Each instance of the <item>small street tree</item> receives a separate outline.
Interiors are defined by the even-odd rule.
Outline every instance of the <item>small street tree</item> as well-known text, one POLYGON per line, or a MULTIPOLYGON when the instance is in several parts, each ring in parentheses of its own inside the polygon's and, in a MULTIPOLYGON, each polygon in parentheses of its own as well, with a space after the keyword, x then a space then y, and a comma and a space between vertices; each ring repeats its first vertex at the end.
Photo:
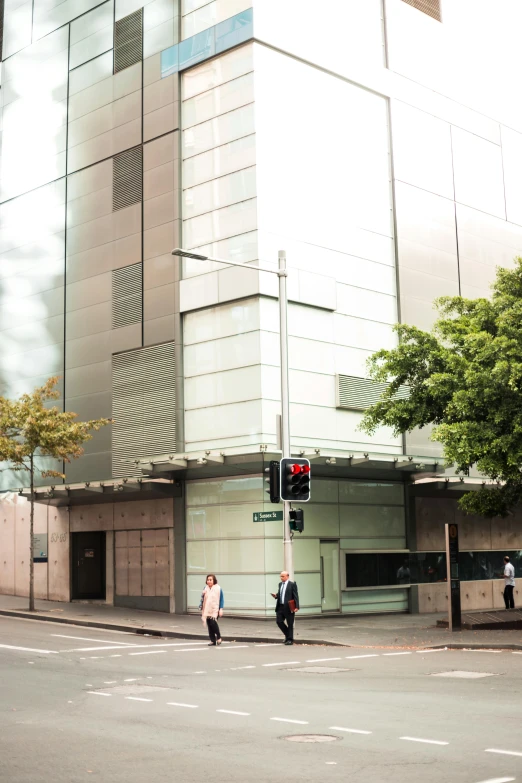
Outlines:
POLYGON ((398 348, 377 351, 368 361, 369 375, 374 381, 390 383, 378 402, 365 412, 361 429, 372 434, 381 424, 391 427, 395 435, 433 424, 432 439, 442 444, 447 465, 453 465, 459 475, 467 475, 473 465, 482 475, 498 483, 475 492, 468 492, 461 497, 458 505, 467 512, 489 516, 506 516, 522 499, 522 258, 517 258, 513 269, 498 269, 490 300, 482 298, 472 300, 461 297, 442 297, 435 301, 440 315, 430 333, 402 324, 395 326, 399 339, 398 348), (408 399, 398 399, 396 395, 401 385, 408 385, 410 393, 408 399))
POLYGON ((30 568, 29 591, 29 610, 34 612, 34 574, 33 551, 34 521, 34 496, 35 474, 37 470, 43 477, 65 478, 64 474, 55 470, 41 470, 36 463, 39 457, 49 457, 67 463, 83 454, 82 444, 92 438, 91 432, 96 431, 110 423, 110 419, 100 419, 83 422, 76 422, 77 413, 64 412, 55 407, 45 407, 46 401, 59 398, 60 394, 57 389, 58 377, 52 377, 41 387, 14 400, 0 397, 0 461, 8 462, 14 471, 28 471, 30 482, 30 505, 29 558, 30 568))

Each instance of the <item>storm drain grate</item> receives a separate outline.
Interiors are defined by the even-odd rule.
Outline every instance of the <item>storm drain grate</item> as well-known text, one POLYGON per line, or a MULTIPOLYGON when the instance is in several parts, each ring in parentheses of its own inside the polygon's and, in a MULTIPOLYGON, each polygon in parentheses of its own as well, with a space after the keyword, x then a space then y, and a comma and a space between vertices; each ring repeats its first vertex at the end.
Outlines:
POLYGON ((429 676, 442 677, 456 678, 471 679, 475 679, 493 676, 500 676, 496 673, 492 673, 469 671, 460 671, 453 671, 434 673, 429 676))

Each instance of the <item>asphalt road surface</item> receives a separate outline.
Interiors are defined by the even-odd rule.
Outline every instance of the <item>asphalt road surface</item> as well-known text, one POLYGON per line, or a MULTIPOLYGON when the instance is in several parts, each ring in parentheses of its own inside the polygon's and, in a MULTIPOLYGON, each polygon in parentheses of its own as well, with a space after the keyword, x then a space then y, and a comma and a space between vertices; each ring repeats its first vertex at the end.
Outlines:
POLYGON ((5 783, 82 783, 95 780, 113 783, 172 781, 179 783, 274 781, 364 781, 372 783, 503 783, 522 780, 521 652, 431 651, 228 643, 216 648, 194 640, 166 639, 20 619, 0 618, 0 782, 5 783))

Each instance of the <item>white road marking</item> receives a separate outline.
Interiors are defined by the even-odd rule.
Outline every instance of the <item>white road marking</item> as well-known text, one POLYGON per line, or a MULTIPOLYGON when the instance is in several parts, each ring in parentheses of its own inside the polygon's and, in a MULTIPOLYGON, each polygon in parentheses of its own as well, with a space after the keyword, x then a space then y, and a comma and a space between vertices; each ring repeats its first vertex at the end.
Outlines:
POLYGON ((238 711, 234 711, 222 709, 217 709, 216 712, 221 713, 234 715, 243 716, 250 716, 250 713, 242 712, 238 711))
MULTIPOLYGON (((235 650, 240 649, 247 648, 250 646, 248 645, 234 645, 236 646, 225 648, 221 646, 217 646, 217 648, 221 650, 223 653, 224 649, 229 650, 235 650)), ((174 652, 185 652, 188 650, 177 650, 174 652)))
POLYGON ((303 725, 308 725, 308 721, 295 720, 282 718, 278 717, 273 717, 269 720, 288 723, 303 725))
POLYGON ((104 681, 104 684, 113 684, 117 682, 118 681, 104 681))
POLYGON ((271 667, 275 666, 292 665, 299 664, 302 662, 298 661, 287 661, 283 662, 273 663, 262 664, 263 667, 271 667))
POLYGON ((123 681, 125 682, 133 682, 138 680, 140 678, 128 678, 123 681))
POLYGON ((50 654, 58 654, 58 651, 43 649, 28 648, 16 646, 0 644, 0 648, 13 650, 20 651, 25 651, 37 653, 50 654))
POLYGON ((499 778, 484 780, 486 781, 481 781, 481 783, 511 783, 511 782, 516 780, 515 778, 511 777, 502 777, 504 778, 499 778))
POLYGON ((134 646, 133 643, 118 642, 114 640, 106 639, 108 640, 99 639, 95 639, 87 637, 81 637, 66 635, 55 634, 51 634, 51 636, 58 638, 73 639, 79 641, 89 641, 101 643, 115 644, 125 646, 127 645, 134 646))
POLYGON ((165 653, 168 651, 164 650, 148 650, 150 651, 129 653, 129 656, 145 655, 150 654, 156 654, 165 653))
POLYGON ((94 695, 105 696, 109 697, 113 695, 108 693, 97 691, 88 691, 87 693, 94 695))
POLYGON ((325 762, 326 765, 337 765, 337 762, 325 762))
MULTIPOLYGON (((122 657, 121 654, 114 654, 107 657, 115 658, 118 657, 122 657)), ((79 659, 82 660, 82 659, 83 658, 79 659)))
POLYGON ((438 648, 436 649, 416 650, 417 655, 418 654, 423 654, 436 653, 444 651, 446 651, 446 648, 438 648))
POLYGON ((465 647, 462 651, 466 652, 479 653, 488 653, 499 654, 503 652, 502 650, 484 649, 466 649, 465 647))
POLYGON ((30 661, 27 663, 30 665, 34 665, 34 662, 30 661))
POLYGON ((489 748, 491 749, 486 749, 485 752, 501 754, 510 755, 520 757, 522 757, 522 752, 509 751, 505 750, 497 749, 489 748))
POLYGON ((383 656, 390 656, 409 655, 413 653, 409 652, 396 652, 394 653, 384 653, 383 656))
POLYGON ((172 651, 176 653, 186 652, 190 652, 203 651, 207 652, 208 650, 204 649, 206 648, 198 648, 187 649, 177 650, 172 651))
POLYGON ((248 665, 246 666, 236 667, 233 669, 231 670, 240 670, 253 669, 257 667, 254 665, 248 665))
POLYGON ((270 647, 279 646, 277 642, 273 642, 271 643, 255 643, 254 646, 257 647, 270 647))
POLYGON ((329 727, 331 729, 330 730, 347 732, 350 733, 365 735, 369 735, 373 733, 370 731, 360 730, 343 727, 335 726, 329 727))
POLYGON ((84 685, 86 686, 84 687, 94 687, 93 684, 88 683, 84 685))
POLYGON ((101 646, 82 648, 75 648, 63 650, 59 651, 62 653, 68 653, 82 651, 80 652, 95 651, 107 651, 117 649, 122 650, 126 650, 130 648, 138 648, 142 645, 127 645, 124 647, 121 645, 114 646, 110 646, 101 646))
POLYGON ((304 662, 312 663, 319 662, 332 661, 336 661, 341 660, 341 657, 334 657, 330 658, 310 659, 309 659, 304 662))
POLYGON ((204 674, 207 672, 205 671, 198 671, 194 672, 194 674, 204 674))
POLYGON ((125 699, 129 700, 133 700, 143 702, 152 702, 153 700, 151 699, 138 697, 126 696, 125 699))
POLYGON ((185 708, 197 708, 200 706, 198 705, 189 704, 183 703, 167 703, 168 706, 175 706, 185 708))
POLYGON ((445 741, 439 741, 420 738, 411 737, 407 736, 403 736, 398 739, 409 741, 422 743, 438 745, 443 746, 450 744, 445 741))
POLYGON ((100 659, 100 656, 90 656, 90 659, 100 659))
POLYGON ((346 659, 353 659, 364 658, 379 657, 378 654, 364 654, 362 655, 346 656, 346 659))

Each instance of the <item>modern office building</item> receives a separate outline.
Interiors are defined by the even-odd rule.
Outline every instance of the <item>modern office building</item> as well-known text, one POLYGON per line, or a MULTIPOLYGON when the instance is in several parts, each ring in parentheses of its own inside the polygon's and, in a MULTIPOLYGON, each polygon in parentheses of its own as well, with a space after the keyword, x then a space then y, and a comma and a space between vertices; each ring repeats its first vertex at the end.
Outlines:
MULTIPOLYGON (((486 296, 497 265, 509 266, 522 247, 522 107, 516 96, 521 8, 517 0, 233 0, 2 0, 0 207, 0 390, 13 397, 58 374, 64 407, 85 419, 113 415, 115 424, 94 435, 81 459, 67 466, 63 485, 41 480, 36 495, 36 597, 99 600, 162 611, 196 611, 206 573, 218 573, 230 613, 269 617, 283 556, 281 521, 255 522, 256 512, 277 510, 265 494, 264 469, 280 455, 277 419, 280 409, 277 277, 255 269, 258 264, 276 267, 278 250, 286 250, 289 268, 289 345, 292 453, 312 459, 312 499, 305 509, 305 531, 294 538, 294 559, 303 612, 437 611, 445 605, 444 522, 459 521, 464 607, 490 607, 502 601, 495 576, 505 554, 522 550, 521 516, 492 520, 464 518, 457 509, 455 483, 443 481, 440 453, 424 431, 396 439, 384 428, 370 438, 359 430, 361 415, 378 392, 366 378, 365 363, 374 350, 395 345, 394 323, 402 320, 428 329, 434 318, 431 302, 438 295, 486 296), (172 256, 175 246, 248 265, 243 269, 172 256)), ((0 593, 27 594, 29 555, 27 490, 23 475, 1 472, 2 489, 11 491, 0 507, 0 593)))

